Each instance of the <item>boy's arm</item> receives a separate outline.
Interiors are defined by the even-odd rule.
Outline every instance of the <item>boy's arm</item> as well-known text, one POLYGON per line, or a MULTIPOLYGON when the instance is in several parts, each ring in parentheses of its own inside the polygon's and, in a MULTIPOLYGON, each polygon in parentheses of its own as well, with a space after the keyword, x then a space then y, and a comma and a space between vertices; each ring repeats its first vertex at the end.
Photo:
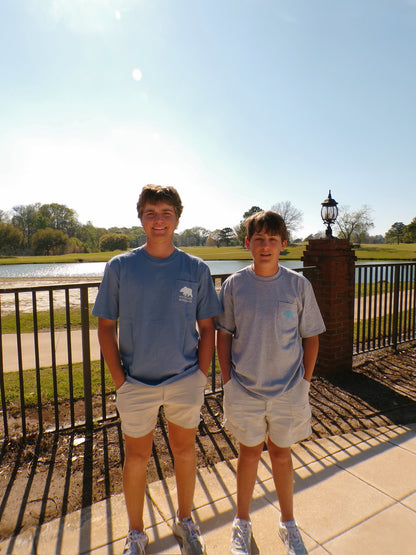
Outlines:
POLYGON ((232 343, 233 335, 219 330, 218 329, 217 336, 217 351, 219 364, 221 369, 223 384, 225 385, 229 380, 231 376, 231 361, 232 343))
POLYGON ((117 338, 116 321, 102 318, 98 318, 98 337, 101 351, 111 374, 114 384, 117 390, 125 382, 125 375, 121 365, 120 356, 117 338))
POLYGON ((198 362, 200 370, 207 376, 214 352, 215 334, 214 318, 207 318, 197 321, 199 333, 198 352, 198 362))
POLYGON ((304 379, 310 382, 313 374, 318 354, 319 348, 319 335, 309 337, 305 338, 304 337, 302 341, 304 354, 303 355, 303 362, 305 370, 304 379))

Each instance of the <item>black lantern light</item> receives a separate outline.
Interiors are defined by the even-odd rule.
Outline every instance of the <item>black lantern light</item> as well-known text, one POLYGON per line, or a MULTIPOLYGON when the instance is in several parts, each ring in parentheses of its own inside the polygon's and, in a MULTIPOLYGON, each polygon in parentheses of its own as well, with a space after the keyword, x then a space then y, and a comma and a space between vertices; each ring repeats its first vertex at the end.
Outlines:
POLYGON ((333 238, 331 224, 334 224, 337 218, 338 214, 337 202, 332 198, 331 194, 331 190, 329 190, 328 198, 324 200, 321 204, 322 205, 321 212, 321 216, 324 223, 327 224, 326 235, 327 238, 333 238))

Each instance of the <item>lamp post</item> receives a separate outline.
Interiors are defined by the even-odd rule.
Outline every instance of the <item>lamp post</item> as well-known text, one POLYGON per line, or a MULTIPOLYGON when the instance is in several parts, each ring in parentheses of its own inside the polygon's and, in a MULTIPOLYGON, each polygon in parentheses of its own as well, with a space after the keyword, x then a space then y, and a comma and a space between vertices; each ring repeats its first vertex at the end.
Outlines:
POLYGON ((322 205, 321 212, 321 217, 324 223, 327 224, 326 235, 327 238, 333 238, 331 224, 334 224, 337 218, 338 214, 337 202, 332 198, 331 194, 331 190, 329 190, 328 198, 324 200, 321 204, 322 205))

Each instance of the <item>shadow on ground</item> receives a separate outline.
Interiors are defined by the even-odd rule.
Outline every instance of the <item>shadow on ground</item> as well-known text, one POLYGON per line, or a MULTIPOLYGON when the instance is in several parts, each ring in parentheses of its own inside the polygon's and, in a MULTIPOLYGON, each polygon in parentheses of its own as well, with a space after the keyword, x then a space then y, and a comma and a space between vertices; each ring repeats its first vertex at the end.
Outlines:
MULTIPOLYGON (((0 539, 10 537, 27 528, 33 528, 35 538, 42 523, 92 504, 122 491, 122 469, 123 457, 122 436, 118 419, 104 426, 97 427, 92 435, 86 435, 82 428, 70 433, 33 435, 25 439, 19 438, 4 440, 0 447, 0 539)), ((389 352, 370 354, 361 360, 357 360, 353 372, 329 378, 315 377, 311 389, 312 421, 313 437, 321 437, 392 424, 405 424, 416 421, 416 349, 412 347, 395 354, 389 352)), ((216 394, 206 396, 197 437, 197 463, 199 467, 211 466, 220 461, 237 457, 237 445, 233 437, 222 426, 222 395, 216 394)), ((153 453, 148 468, 148 480, 153 481, 173 475, 173 461, 168 442, 166 423, 162 411, 154 437, 153 453)))

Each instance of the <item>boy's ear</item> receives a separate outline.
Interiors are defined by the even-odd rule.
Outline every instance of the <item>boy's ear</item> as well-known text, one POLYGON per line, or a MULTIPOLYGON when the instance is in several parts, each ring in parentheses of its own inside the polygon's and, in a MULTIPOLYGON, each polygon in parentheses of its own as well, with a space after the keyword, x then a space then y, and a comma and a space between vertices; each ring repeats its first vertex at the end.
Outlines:
POLYGON ((249 249, 250 243, 250 242, 247 236, 245 238, 245 245, 247 249, 249 249))
POLYGON ((282 245, 281 252, 283 252, 286 248, 287 244, 287 240, 283 241, 282 240, 282 245))

